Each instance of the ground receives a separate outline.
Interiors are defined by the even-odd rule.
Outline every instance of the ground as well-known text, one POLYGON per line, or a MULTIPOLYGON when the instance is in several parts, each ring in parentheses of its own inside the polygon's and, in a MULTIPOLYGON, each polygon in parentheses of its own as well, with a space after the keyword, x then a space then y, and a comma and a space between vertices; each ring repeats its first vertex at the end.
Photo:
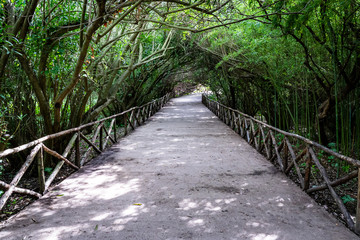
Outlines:
POLYGON ((0 230, 0 239, 12 239, 249 239, 254 240, 307 239, 334 239, 338 240, 358 239, 356 235, 330 215, 254 149, 202 105, 200 95, 192 95, 174 99, 144 125, 138 128, 80 170, 62 182, 50 192, 18 214, 5 222, 0 230))

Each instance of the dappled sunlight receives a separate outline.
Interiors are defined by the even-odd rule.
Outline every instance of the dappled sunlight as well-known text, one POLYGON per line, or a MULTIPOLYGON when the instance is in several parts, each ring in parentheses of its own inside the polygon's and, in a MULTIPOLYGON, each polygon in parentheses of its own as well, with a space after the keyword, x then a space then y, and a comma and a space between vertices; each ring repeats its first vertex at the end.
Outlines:
POLYGON ((274 204, 275 202, 275 205, 279 207, 284 207, 286 203, 287 204, 292 202, 291 199, 292 198, 286 198, 279 196, 275 196, 277 197, 274 197, 259 203, 258 206, 262 206, 270 204, 274 204))
POLYGON ((204 220, 199 218, 195 219, 193 219, 189 221, 188 221, 187 225, 190 227, 195 227, 204 226, 205 224, 204 220))
POLYGON ((269 234, 261 233, 259 234, 249 234, 250 239, 253 240, 275 240, 279 239, 279 236, 274 234, 269 234))
POLYGON ((139 190, 139 179, 132 179, 125 183, 117 183, 113 184, 107 188, 101 190, 101 195, 97 198, 107 200, 119 197, 130 192, 138 192, 139 190))
POLYGON ((94 221, 100 221, 105 219, 112 213, 106 212, 108 213, 98 213, 100 214, 96 216, 89 220, 94 221))
POLYGON ((120 213, 120 216, 125 217, 133 217, 137 216, 141 213, 145 213, 148 212, 147 207, 146 209, 144 205, 133 205, 129 206, 120 213))
MULTIPOLYGON (((9 239, 97 239, 210 239, 278 240, 289 239, 293 236, 301 236, 305 230, 311 235, 308 239, 323 240, 311 231, 319 226, 334 226, 333 222, 325 222, 322 212, 300 191, 294 190, 292 185, 281 175, 276 173, 270 163, 260 157, 256 151, 248 147, 241 138, 230 130, 200 104, 185 105, 193 102, 193 96, 180 101, 186 109, 182 110, 175 100, 152 118, 149 122, 138 128, 106 152, 100 155, 86 166, 55 188, 26 211, 18 216, 15 223, 0 231, 0 238, 9 239)), ((337 228, 331 228, 328 236, 346 236, 337 228)))
POLYGON ((233 203, 238 199, 236 198, 221 199, 209 200, 205 199, 201 200, 198 200, 187 198, 180 201, 177 210, 184 211, 196 210, 195 211, 195 213, 199 215, 208 214, 215 214, 224 210, 228 207, 229 204, 233 203))

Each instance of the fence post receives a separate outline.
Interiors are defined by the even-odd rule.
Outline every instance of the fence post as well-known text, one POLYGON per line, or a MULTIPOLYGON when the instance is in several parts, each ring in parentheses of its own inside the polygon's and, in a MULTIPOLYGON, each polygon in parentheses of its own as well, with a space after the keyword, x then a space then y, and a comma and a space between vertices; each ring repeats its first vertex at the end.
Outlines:
POLYGON ((123 117, 124 121, 124 136, 128 135, 127 134, 127 127, 128 129, 127 122, 127 115, 129 114, 125 113, 123 116, 125 117, 123 117))
POLYGON ((114 125, 114 139, 116 143, 117 141, 117 136, 116 123, 116 118, 115 116, 114 125))
POLYGON ((77 134, 75 145, 75 163, 77 167, 81 167, 80 151, 80 131, 78 131, 77 134))
POLYGON ((38 162, 38 177, 39 183, 40 193, 43 194, 45 190, 45 179, 44 166, 43 149, 42 147, 41 147, 38 154, 37 158, 38 162))
POLYGON ((311 166, 311 160, 312 160, 311 156, 309 152, 309 150, 307 150, 307 154, 306 165, 304 179, 304 186, 303 190, 305 191, 309 189, 310 185, 311 166))
POLYGON ((100 129, 99 142, 99 147, 100 151, 103 151, 103 127, 102 125, 100 129))
POLYGON ((285 135, 284 138, 284 155, 283 160, 284 172, 288 167, 288 163, 289 151, 288 146, 285 139, 286 137, 285 135))

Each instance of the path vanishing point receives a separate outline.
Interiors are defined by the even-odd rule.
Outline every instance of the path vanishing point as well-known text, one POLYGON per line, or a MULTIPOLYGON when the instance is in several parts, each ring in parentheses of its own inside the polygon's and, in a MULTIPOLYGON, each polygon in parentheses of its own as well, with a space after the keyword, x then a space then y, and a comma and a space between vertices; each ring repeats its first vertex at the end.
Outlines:
POLYGON ((21 212, 2 224, 0 228, 0 239, 34 239, 38 240, 59 239, 137 239, 141 240, 154 239, 216 239, 285 240, 303 239, 308 240, 346 240, 359 238, 319 206, 297 186, 240 137, 201 104, 201 95, 191 95, 173 99, 160 111, 150 118, 148 122, 136 130, 93 160, 86 166, 72 175, 41 198, 21 212))

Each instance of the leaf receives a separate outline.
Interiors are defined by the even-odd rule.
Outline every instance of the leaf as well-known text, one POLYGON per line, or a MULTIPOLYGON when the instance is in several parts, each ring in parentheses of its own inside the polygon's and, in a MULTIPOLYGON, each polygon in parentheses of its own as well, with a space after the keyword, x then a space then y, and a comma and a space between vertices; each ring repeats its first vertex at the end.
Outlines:
POLYGON ((139 206, 143 205, 140 203, 134 203, 133 205, 139 206))
POLYGON ((55 195, 58 197, 64 196, 64 194, 58 194, 60 195, 55 195))
POLYGON ((97 224, 94 229, 95 231, 98 230, 98 224, 97 224))
POLYGON ((344 204, 348 202, 352 202, 356 200, 355 199, 348 195, 346 195, 341 198, 342 199, 344 204))
POLYGON ((336 146, 336 143, 332 143, 334 142, 330 143, 329 142, 328 147, 333 148, 337 147, 336 146))

